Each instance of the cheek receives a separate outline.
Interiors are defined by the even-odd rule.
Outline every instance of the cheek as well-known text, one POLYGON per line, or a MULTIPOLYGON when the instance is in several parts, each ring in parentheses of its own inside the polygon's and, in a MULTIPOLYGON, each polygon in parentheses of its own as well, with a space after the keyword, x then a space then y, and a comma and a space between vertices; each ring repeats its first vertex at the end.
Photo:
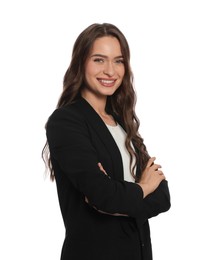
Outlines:
POLYGON ((124 67, 119 70, 119 75, 123 78, 125 74, 125 68, 124 67))
POLYGON ((99 71, 99 70, 98 66, 96 66, 90 62, 86 64, 85 71, 85 75, 89 77, 96 75, 99 71))

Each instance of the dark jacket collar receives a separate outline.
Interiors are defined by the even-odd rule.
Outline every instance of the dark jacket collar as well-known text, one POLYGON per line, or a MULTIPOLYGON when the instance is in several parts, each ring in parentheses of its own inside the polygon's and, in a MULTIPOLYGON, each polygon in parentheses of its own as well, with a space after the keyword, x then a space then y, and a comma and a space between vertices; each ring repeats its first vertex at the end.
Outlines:
MULTIPOLYGON (((101 140, 104 144, 109 152, 113 162, 113 166, 115 178, 119 180, 123 180, 123 165, 121 155, 119 149, 106 125, 101 118, 93 108, 84 98, 79 98, 81 99, 77 100, 75 105, 83 115, 88 122, 94 129, 97 133, 101 140)), ((123 124, 121 123, 119 119, 117 122, 121 125, 123 124)), ((116 116, 115 119, 117 119, 116 116)))

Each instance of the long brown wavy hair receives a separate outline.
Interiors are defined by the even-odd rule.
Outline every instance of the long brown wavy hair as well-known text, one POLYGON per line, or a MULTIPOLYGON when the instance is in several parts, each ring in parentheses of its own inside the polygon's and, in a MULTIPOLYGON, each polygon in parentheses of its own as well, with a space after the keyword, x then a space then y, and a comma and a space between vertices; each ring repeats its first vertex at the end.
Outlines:
MULTIPOLYGON (((128 43, 122 32, 114 25, 106 23, 101 24, 95 23, 86 28, 78 37, 75 42, 73 48, 71 62, 64 76, 63 83, 63 91, 58 101, 57 108, 59 108, 70 104, 77 99, 80 95, 82 87, 85 85, 85 64, 92 47, 96 39, 106 36, 111 36, 117 38, 120 44, 125 68, 125 74, 121 85, 112 96, 108 96, 106 108, 107 112, 119 118, 123 124, 127 134, 125 144, 130 156, 131 173, 137 182, 141 172, 146 166, 147 162, 150 157, 143 142, 143 140, 138 131, 140 124, 135 112, 136 96, 133 84, 133 74, 130 65, 130 52, 128 43), (132 167, 132 163, 134 156, 136 160, 136 164, 132 167), (135 166, 137 169, 137 176, 135 173, 135 166), (135 150, 132 148, 131 143, 133 143, 135 150)), ((48 143, 46 142, 42 152, 42 156, 50 173, 50 178, 54 181, 54 173, 51 162, 50 157, 48 143)))

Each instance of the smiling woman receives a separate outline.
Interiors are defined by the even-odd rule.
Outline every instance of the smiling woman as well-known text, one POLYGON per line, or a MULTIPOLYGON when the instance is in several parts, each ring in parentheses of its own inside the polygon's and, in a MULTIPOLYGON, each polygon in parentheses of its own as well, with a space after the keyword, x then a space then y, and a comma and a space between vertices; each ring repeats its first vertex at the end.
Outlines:
POLYGON ((56 179, 60 207, 66 230, 66 234, 61 256, 61 260, 75 259, 80 260, 86 259, 103 260, 152 260, 152 255, 150 233, 148 219, 168 210, 170 206, 170 196, 167 182, 159 164, 154 164, 155 158, 150 157, 139 133, 139 122, 134 110, 136 97, 133 86, 132 73, 130 67, 130 54, 127 41, 119 29, 111 24, 93 24, 84 30, 78 37, 74 45, 72 59, 64 78, 63 90, 56 109, 49 118, 46 126, 47 134, 47 143, 43 151, 45 159, 50 170, 52 180, 56 179))
MULTIPOLYGON (((93 105, 96 110, 99 114, 103 114, 103 111, 99 111, 100 108, 95 106, 95 97, 100 97, 102 104, 102 109, 104 109, 104 105, 106 101, 107 97, 113 95, 120 86, 122 82, 125 72, 123 61, 123 57, 121 51, 121 47, 119 41, 115 37, 107 36, 96 39, 93 45, 92 49, 88 58, 87 59, 85 67, 85 72, 86 88, 83 88, 82 95, 89 103, 93 105)), ((96 104, 99 105, 98 102, 96 104)))

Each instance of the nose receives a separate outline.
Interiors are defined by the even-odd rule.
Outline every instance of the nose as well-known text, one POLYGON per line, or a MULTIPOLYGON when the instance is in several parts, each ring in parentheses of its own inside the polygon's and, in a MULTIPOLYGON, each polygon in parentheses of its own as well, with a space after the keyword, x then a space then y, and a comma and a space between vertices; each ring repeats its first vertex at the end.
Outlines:
POLYGON ((108 77, 112 77, 115 73, 115 71, 114 64, 111 62, 107 62, 104 67, 104 71, 103 71, 105 75, 110 76, 108 77))

